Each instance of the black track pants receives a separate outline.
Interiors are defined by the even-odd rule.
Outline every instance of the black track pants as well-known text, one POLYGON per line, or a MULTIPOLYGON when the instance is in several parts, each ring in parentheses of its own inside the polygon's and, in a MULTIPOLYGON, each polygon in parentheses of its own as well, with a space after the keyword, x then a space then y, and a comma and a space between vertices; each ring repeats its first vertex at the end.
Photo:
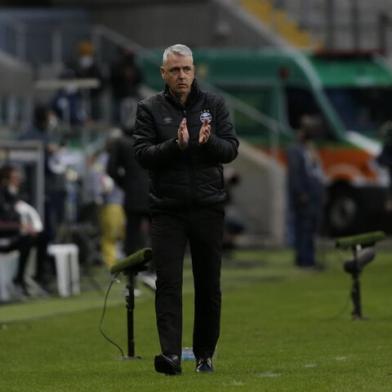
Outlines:
POLYGON ((194 315, 193 348, 196 357, 209 357, 213 355, 219 335, 221 300, 220 277, 224 213, 222 206, 205 208, 195 208, 180 212, 164 212, 154 213, 152 219, 152 240, 153 258, 157 271, 156 310, 158 330, 162 352, 166 354, 176 354, 180 356, 182 344, 182 295, 183 261, 186 246, 189 241, 192 260, 195 294, 194 315))

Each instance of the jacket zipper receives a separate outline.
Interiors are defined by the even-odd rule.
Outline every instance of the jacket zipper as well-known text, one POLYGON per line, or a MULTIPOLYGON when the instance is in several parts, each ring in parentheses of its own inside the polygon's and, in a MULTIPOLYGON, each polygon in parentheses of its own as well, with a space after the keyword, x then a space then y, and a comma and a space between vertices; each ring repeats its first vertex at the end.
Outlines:
MULTIPOLYGON (((195 193, 196 190, 194 180, 194 172, 193 161, 190 154, 188 169, 188 173, 190 184, 190 204, 193 204, 195 197, 196 196, 195 193)), ((187 113, 186 109, 183 109, 182 111, 183 117, 187 119, 187 113)), ((188 127, 189 137, 189 142, 191 138, 190 132, 188 127)))

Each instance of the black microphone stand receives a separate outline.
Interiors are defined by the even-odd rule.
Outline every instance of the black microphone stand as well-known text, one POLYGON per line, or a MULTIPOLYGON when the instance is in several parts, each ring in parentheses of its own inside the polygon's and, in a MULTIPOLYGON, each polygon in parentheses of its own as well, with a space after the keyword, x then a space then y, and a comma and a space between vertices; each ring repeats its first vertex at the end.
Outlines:
POLYGON ((137 273, 147 269, 148 265, 152 258, 152 250, 149 248, 144 248, 128 256, 111 267, 110 271, 113 277, 105 295, 104 306, 99 327, 102 335, 112 344, 118 348, 121 353, 121 359, 139 359, 140 357, 135 356, 134 325, 134 310, 135 306, 134 289, 134 284, 137 273), (126 301, 127 319, 128 354, 126 357, 120 346, 108 337, 102 330, 102 325, 105 313, 106 303, 109 293, 113 283, 121 272, 125 275, 127 280, 125 296, 126 301))
POLYGON ((352 280, 351 297, 353 304, 352 319, 359 320, 363 319, 362 312, 361 302, 360 283, 360 267, 358 263, 357 257, 358 253, 357 248, 353 248, 353 267, 351 272, 352 280))
POLYGON ((338 238, 336 242, 336 247, 343 249, 351 249, 353 253, 353 259, 345 262, 344 267, 345 272, 351 274, 352 278, 351 298, 353 303, 353 307, 352 316, 353 320, 363 320, 364 318, 362 314, 361 299, 360 275, 363 267, 373 259, 375 255, 374 251, 359 253, 366 248, 373 247, 375 243, 385 238, 385 233, 381 231, 377 231, 373 232, 364 233, 356 235, 338 238))
POLYGON ((127 320, 127 340, 128 355, 123 359, 140 359, 140 356, 135 356, 135 351, 134 328, 134 318, 135 298, 134 296, 135 280, 138 272, 145 270, 147 268, 145 264, 139 265, 132 268, 129 268, 124 271, 124 275, 126 276, 127 280, 125 298, 126 302, 127 320))

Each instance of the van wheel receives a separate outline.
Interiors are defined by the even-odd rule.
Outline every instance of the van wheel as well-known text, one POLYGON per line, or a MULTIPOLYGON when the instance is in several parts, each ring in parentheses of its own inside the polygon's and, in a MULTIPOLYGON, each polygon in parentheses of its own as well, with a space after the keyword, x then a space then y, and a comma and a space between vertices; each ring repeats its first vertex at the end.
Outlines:
POLYGON ((331 235, 340 235, 351 234, 359 230, 358 224, 360 219, 359 215, 360 209, 358 199, 356 198, 352 189, 344 187, 344 188, 333 189, 330 191, 329 200, 327 208, 327 224, 331 235))

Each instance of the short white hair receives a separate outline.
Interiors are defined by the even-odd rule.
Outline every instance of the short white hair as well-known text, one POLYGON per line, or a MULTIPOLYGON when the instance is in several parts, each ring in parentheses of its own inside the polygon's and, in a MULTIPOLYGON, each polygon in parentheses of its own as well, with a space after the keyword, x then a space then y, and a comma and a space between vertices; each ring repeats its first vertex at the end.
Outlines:
POLYGON ((187 56, 191 57, 193 62, 193 55, 191 49, 185 45, 181 44, 175 44, 165 49, 163 56, 162 63, 164 64, 167 60, 167 59, 170 54, 174 54, 183 56, 187 56))

